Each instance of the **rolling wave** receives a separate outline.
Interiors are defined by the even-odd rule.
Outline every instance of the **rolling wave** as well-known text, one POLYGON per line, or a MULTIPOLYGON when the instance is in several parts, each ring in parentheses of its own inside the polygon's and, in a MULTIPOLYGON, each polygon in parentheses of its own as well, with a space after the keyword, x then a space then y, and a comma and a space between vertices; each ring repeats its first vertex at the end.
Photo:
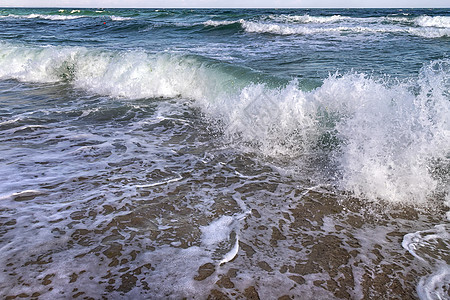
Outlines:
POLYGON ((375 34, 408 34, 428 38, 435 38, 450 37, 450 28, 433 27, 429 26, 419 27, 410 27, 391 25, 385 25, 369 26, 362 24, 356 25, 350 24, 335 26, 309 26, 297 24, 280 23, 253 21, 249 21, 242 19, 234 21, 219 21, 209 20, 203 23, 204 26, 209 26, 221 28, 232 25, 239 25, 245 32, 252 33, 283 35, 303 35, 326 34, 356 34, 360 33, 375 34))

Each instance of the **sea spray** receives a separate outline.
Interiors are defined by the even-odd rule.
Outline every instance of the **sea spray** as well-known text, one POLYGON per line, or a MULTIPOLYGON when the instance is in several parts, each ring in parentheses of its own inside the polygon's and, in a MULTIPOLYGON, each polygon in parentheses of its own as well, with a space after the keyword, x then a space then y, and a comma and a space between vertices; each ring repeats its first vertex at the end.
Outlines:
POLYGON ((418 79, 405 83, 384 83, 361 74, 350 74, 342 76, 330 76, 322 86, 311 92, 304 92, 294 83, 277 90, 268 90, 261 86, 250 86, 245 88, 234 103, 227 104, 219 111, 226 112, 227 121, 226 133, 235 141, 271 157, 301 157, 306 161, 324 152, 337 166, 337 171, 340 175, 339 184, 343 189, 353 191, 356 195, 374 200, 383 199, 395 202, 426 203, 428 196, 438 191, 444 191, 448 180, 448 173, 436 174, 434 168, 445 168, 449 163, 449 154, 450 144, 448 123, 450 104, 447 96, 449 71, 447 61, 438 61, 424 67, 418 79))

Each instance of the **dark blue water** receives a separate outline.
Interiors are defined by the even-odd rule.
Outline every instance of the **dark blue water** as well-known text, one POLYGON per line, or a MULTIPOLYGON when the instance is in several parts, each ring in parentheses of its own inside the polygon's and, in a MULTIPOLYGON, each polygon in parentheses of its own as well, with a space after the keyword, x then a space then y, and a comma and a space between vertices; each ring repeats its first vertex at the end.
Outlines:
POLYGON ((450 277, 449 257, 450 127, 450 10, 444 9, 4 9, 0 9, 0 293, 5 298, 53 299, 74 297, 101 299, 238 299, 343 299, 402 298, 441 299, 448 298, 450 277))
POLYGON ((351 70, 404 77, 418 72, 424 62, 447 57, 449 44, 448 9, 341 9, 267 10, 263 9, 251 10, 165 10, 141 9, 131 10, 111 9, 103 11, 66 9, 60 12, 56 9, 26 10, 5 9, 0 12, 3 17, 0 21, 2 28, 1 39, 5 41, 22 42, 33 45, 100 47, 104 49, 125 50, 139 49, 150 52, 173 51, 192 53, 241 65, 284 77, 323 78, 330 72, 351 70))

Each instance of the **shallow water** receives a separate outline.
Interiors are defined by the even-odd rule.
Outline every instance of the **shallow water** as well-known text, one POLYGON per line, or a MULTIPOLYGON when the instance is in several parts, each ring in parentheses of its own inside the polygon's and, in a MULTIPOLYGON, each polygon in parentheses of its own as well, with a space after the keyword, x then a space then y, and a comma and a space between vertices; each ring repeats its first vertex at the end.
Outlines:
POLYGON ((449 10, 66 10, 5 9, 0 11, 0 224, 0 295, 8 299, 20 298, 195 299, 311 299, 316 298, 347 299, 444 299, 449 297, 450 255, 449 228, 450 103, 449 101, 449 10))

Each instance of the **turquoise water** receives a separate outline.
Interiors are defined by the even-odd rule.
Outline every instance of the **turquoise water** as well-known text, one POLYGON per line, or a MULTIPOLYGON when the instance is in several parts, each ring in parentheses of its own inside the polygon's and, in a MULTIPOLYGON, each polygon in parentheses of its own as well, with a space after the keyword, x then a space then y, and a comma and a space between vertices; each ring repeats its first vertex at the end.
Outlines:
POLYGON ((353 299, 395 298, 446 299, 450 291, 449 191, 450 143, 450 11, 446 9, 6 9, 0 9, 0 293, 3 298, 20 297, 46 299, 66 298, 151 299, 263 298, 270 299, 353 299))

